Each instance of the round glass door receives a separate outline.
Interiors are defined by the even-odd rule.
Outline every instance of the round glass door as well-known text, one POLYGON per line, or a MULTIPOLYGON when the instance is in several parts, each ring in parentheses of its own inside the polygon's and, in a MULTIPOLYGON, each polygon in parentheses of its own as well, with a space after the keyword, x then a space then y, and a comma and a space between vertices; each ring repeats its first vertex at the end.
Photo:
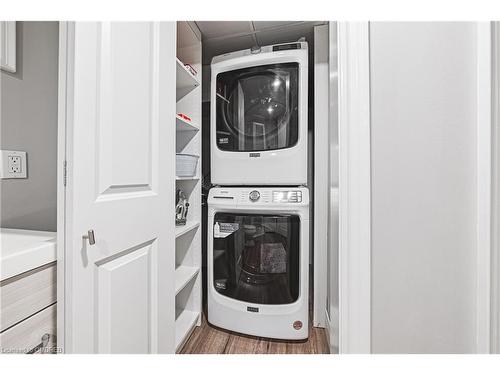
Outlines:
POLYGON ((298 63, 293 63, 260 66, 221 73, 217 77, 217 145, 221 150, 246 152, 282 149, 292 147, 298 142, 298 63))
POLYGON ((299 293, 299 248, 300 218, 295 215, 271 215, 224 213, 217 213, 214 218, 213 239, 213 285, 216 291, 225 296, 245 302, 263 304, 285 304, 292 303, 298 299, 299 293))

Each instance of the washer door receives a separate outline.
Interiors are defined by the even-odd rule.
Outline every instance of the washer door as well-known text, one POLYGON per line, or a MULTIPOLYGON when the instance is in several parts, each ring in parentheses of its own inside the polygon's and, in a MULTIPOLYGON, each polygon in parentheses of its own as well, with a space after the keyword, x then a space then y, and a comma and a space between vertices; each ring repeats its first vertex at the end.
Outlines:
POLYGON ((300 217, 296 215, 270 215, 227 213, 216 213, 214 218, 213 239, 213 285, 215 290, 222 295, 245 302, 260 304, 287 304, 295 302, 299 296, 300 217))
POLYGON ((217 145, 222 151, 245 152, 275 150, 293 147, 298 141, 298 63, 287 63, 283 64, 273 64, 247 68, 217 74, 216 97, 216 139, 217 145))

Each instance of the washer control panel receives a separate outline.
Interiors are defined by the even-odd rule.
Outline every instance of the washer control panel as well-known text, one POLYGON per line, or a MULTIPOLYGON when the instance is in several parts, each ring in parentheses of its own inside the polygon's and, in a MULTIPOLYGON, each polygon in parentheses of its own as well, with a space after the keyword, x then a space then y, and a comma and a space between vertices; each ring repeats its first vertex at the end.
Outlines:
POLYGON ((260 191, 258 190, 244 191, 241 195, 241 201, 245 202, 258 203, 256 202, 265 203, 302 203, 302 191, 298 190, 280 190, 264 189, 260 191))
POLYGON ((241 206, 239 205, 250 206, 275 205, 288 204, 306 205, 309 204, 308 188, 301 187, 297 188, 271 187, 244 187, 240 188, 234 187, 227 187, 225 188, 215 187, 210 190, 208 199, 209 203, 216 203, 220 205, 241 206))

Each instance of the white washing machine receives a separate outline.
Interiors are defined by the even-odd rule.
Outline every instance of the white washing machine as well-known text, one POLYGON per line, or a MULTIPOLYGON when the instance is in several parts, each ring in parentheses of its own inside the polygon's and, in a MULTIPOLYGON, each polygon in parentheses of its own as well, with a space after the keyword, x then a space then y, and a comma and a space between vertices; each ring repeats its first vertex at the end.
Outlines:
POLYGON ((218 187, 210 189, 208 201, 208 321, 213 325, 233 331, 256 336, 292 340, 306 339, 308 335, 309 221, 309 193, 307 188, 301 187, 276 188, 272 187, 218 187))
POLYGON ((211 66, 211 180, 214 185, 301 185, 307 184, 308 84, 308 51, 306 41, 261 47, 257 50, 245 50, 214 57, 211 66))

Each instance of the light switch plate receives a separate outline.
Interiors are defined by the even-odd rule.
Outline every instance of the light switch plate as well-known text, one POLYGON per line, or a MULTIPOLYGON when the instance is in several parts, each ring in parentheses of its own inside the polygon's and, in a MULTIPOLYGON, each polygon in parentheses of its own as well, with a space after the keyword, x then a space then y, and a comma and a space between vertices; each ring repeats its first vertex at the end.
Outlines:
POLYGON ((21 151, 5 150, 1 150, 0 155, 0 178, 4 179, 27 178, 27 171, 26 152, 21 151))

